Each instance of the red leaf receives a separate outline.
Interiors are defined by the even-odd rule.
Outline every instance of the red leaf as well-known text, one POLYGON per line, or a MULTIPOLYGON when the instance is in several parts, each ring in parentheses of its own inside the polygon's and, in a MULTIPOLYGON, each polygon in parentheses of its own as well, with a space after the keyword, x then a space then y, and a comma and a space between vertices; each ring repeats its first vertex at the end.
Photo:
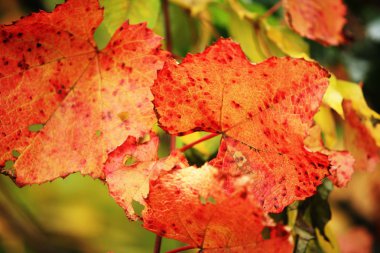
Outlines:
POLYGON ((328 73, 317 64, 300 59, 282 58, 271 58, 257 65, 249 63, 239 46, 229 40, 221 40, 201 54, 187 56, 179 66, 174 60, 165 64, 152 88, 156 108, 161 126, 171 134, 180 134, 196 130, 203 130, 221 134, 225 137, 217 158, 213 163, 225 173, 234 176, 249 176, 252 182, 250 191, 261 200, 266 211, 277 212, 295 200, 303 199, 313 194, 323 178, 328 175, 328 159, 326 155, 310 152, 305 149, 303 141, 306 136, 313 117, 320 103, 328 84, 328 73))
POLYGON ((351 179, 352 175, 354 171, 353 169, 353 165, 355 161, 353 157, 351 156, 349 152, 332 152, 329 156, 329 158, 331 165, 330 171, 331 175, 330 174, 329 179, 338 187, 345 187, 351 179))
POLYGON ((344 100, 342 104, 344 112, 345 118, 344 127, 345 135, 344 133, 346 147, 355 159, 354 168, 357 170, 364 170, 371 171, 375 169, 378 164, 380 160, 380 150, 370 132, 366 127, 361 120, 360 116, 355 111, 352 107, 352 101, 344 100))
POLYGON ((161 171, 165 170, 169 170, 181 164, 186 167, 187 162, 184 156, 180 153, 174 153, 170 156, 162 160, 158 160, 157 155, 159 138, 151 133, 149 141, 141 143, 133 137, 129 137, 123 144, 110 154, 104 168, 106 179, 110 194, 125 211, 128 217, 135 221, 138 217, 133 210, 132 203, 133 200, 145 205, 145 199, 149 191, 149 181, 156 179, 161 171))
POLYGON ((182 169, 175 169, 160 176, 157 180, 151 181, 150 192, 146 201, 148 208, 144 213, 144 227, 160 235, 179 240, 201 249, 206 252, 292 252, 292 247, 289 241, 289 234, 280 226, 274 227, 272 221, 263 211, 257 201, 247 194, 244 181, 234 183, 236 191, 232 193, 225 192, 223 180, 218 180, 218 170, 207 164, 200 168, 189 167, 182 169), (262 232, 265 228, 271 231, 270 239, 263 239, 262 232))
MULTIPOLYGON (((250 178, 247 184, 248 189, 260 203, 265 211, 270 212, 281 212, 283 208, 290 204, 296 200, 300 200, 313 195, 324 177, 328 176, 328 172, 329 162, 326 154, 310 152, 304 149, 294 150, 286 154, 282 153, 270 152, 263 150, 254 150, 249 146, 240 142, 227 137, 221 146, 217 158, 211 162, 220 169, 223 175, 232 175, 229 180, 234 181, 236 176, 245 175, 250 178)), ((225 188, 231 191, 235 191, 227 180, 225 188)))
POLYGON ((96 177, 102 177, 102 166, 107 158, 107 154, 123 143, 127 136, 141 137, 150 130, 155 121, 150 87, 156 77, 156 71, 162 67, 166 54, 160 51, 160 38, 143 25, 124 25, 115 33, 107 48, 99 52, 93 39, 93 32, 102 19, 102 11, 97 0, 84 1, 70 0, 51 13, 40 12, 25 18, 10 26, 0 26, 0 33, 2 46, 0 66, 1 102, 0 121, 2 122, 0 151, 1 155, 0 164, 13 158, 11 154, 13 149, 21 153, 14 166, 18 184, 41 183, 76 171, 96 177), (44 124, 43 129, 37 133, 28 131, 28 127, 34 124, 44 124))
POLYGON ((326 45, 336 45, 344 43, 346 40, 343 34, 343 28, 346 23, 345 14, 346 16, 346 7, 341 0, 283 0, 283 4, 286 14, 286 19, 290 27, 292 27, 300 35, 319 42, 326 45))
POLYGON ((325 148, 322 139, 321 129, 317 124, 311 128, 309 132, 309 136, 306 138, 304 142, 308 149, 322 153, 329 156, 328 157, 330 164, 330 168, 329 170, 330 174, 328 177, 334 184, 336 186, 341 188, 346 186, 351 180, 352 175, 354 171, 354 164, 355 160, 349 152, 345 151, 332 151, 325 148))

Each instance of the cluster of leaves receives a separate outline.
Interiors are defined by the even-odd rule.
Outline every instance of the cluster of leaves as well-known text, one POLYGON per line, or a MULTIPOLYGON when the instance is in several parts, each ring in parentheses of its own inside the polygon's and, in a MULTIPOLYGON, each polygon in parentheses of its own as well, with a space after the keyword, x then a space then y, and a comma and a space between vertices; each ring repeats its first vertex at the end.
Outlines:
POLYGON ((147 21, 150 27, 160 26, 159 1, 104 1, 104 16, 97 0, 70 0, 50 13, 35 13, 8 26, 0 26, 0 37, 3 49, 0 57, 1 145, 1 172, 10 176, 19 185, 42 183, 77 172, 104 180, 108 185, 110 193, 131 220, 141 219, 145 228, 159 235, 176 239, 208 252, 290 252, 295 248, 301 253, 314 248, 322 249, 329 240, 325 227, 330 215, 326 198, 332 186, 328 178, 340 188, 348 183, 354 168, 360 170, 372 170, 378 165, 380 140, 379 116, 366 105, 360 86, 337 79, 309 57, 307 44, 290 27, 301 35, 328 45, 336 45, 344 42, 345 7, 340 0, 312 1, 282 0, 288 26, 258 8, 251 9, 237 1, 172 1, 190 11, 192 17, 199 20, 198 37, 191 50, 199 51, 218 36, 218 15, 230 14, 230 35, 243 47, 229 39, 220 39, 202 53, 186 56, 179 65, 170 52, 161 49, 161 38, 143 24, 132 25, 123 21, 128 18, 133 22, 147 21), (210 132, 204 139, 220 136, 220 146, 215 158, 199 167, 191 166, 180 150, 173 150, 168 157, 158 158, 159 139, 153 128, 156 123, 171 136, 179 136, 201 131, 210 132), (98 49, 92 35, 99 26, 98 33, 113 35, 104 49, 98 49), (144 206, 143 214, 136 214, 131 204, 136 201, 144 206), (343 134, 337 134, 336 128, 343 128, 343 134))

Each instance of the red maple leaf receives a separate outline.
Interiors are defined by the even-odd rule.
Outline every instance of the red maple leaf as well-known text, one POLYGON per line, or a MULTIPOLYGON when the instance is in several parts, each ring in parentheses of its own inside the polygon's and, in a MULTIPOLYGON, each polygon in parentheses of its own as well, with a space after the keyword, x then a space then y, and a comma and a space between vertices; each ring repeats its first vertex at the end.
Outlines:
POLYGON ((319 152, 327 155, 330 163, 330 174, 328 177, 334 184, 336 186, 341 188, 347 186, 351 178, 354 171, 353 165, 355 161, 353 157, 349 152, 345 151, 336 151, 327 149, 324 145, 322 138, 322 134, 321 129, 319 125, 314 125, 310 130, 308 135, 304 142, 307 148, 315 152, 319 152))
POLYGON ((158 146, 159 140, 157 136, 152 133, 149 135, 150 140, 144 141, 139 140, 133 137, 129 137, 125 142, 110 154, 104 168, 105 175, 110 194, 125 211, 127 216, 133 220, 140 218, 135 213, 132 205, 132 201, 136 201, 145 206, 145 199, 149 192, 149 184, 150 180, 155 180, 162 171, 168 171, 175 167, 181 165, 186 166, 187 162, 184 156, 178 152, 173 152, 169 157, 159 160, 157 156, 158 146))
POLYGON ((359 114, 354 110, 352 106, 352 102, 348 100, 344 100, 342 104, 344 112, 345 119, 344 123, 344 127, 345 135, 344 133, 345 143, 346 147, 355 159, 354 167, 356 170, 360 170, 373 171, 379 163, 380 159, 380 150, 370 132, 362 121, 359 114))
POLYGON ((341 0, 282 0, 285 11, 286 19, 290 27, 292 27, 300 35, 319 42, 326 45, 338 45, 344 43, 346 40, 343 34, 343 28, 346 23, 345 14, 346 16, 346 7, 341 0))
MULTIPOLYGON (((271 58, 255 66, 249 62, 237 44, 223 39, 200 54, 187 56, 179 66, 174 60, 165 64, 152 88, 155 107, 158 114, 160 125, 171 134, 181 134, 197 130, 202 130, 220 134, 224 136, 217 158, 211 163, 220 169, 221 177, 230 176, 232 181, 239 177, 250 177, 249 190, 261 203, 265 211, 278 212, 295 200, 303 199, 313 194, 323 178, 329 174, 328 170, 329 164, 328 158, 325 154, 311 152, 305 149, 304 144, 312 119, 320 104, 323 95, 328 85, 328 73, 317 64, 300 59, 282 58, 271 58)), ((233 186, 227 179, 225 187, 233 186)))
POLYGON ((100 51, 96 47, 93 37, 95 29, 101 21, 103 12, 96 0, 85 1, 70 0, 55 9, 53 13, 40 12, 24 18, 10 26, 0 26, 1 49, 0 62, 0 83, 1 87, 0 100, 1 141, 0 148, 1 155, 0 164, 4 164, 8 160, 15 160, 11 151, 22 153, 14 165, 17 184, 41 183, 76 171, 96 177, 102 177, 102 166, 110 152, 123 143, 127 136, 141 137, 150 130, 156 119, 153 111, 152 96, 149 88, 156 77, 156 71, 161 68, 167 55, 160 50, 160 38, 142 24, 138 25, 130 25, 126 23, 117 31, 105 49, 100 51), (43 125, 43 129, 38 132, 31 132, 30 127, 36 124, 43 125))
POLYGON ((262 209, 257 200, 247 193, 244 181, 234 181, 235 192, 231 193, 225 191, 223 181, 218 178, 218 169, 206 164, 200 168, 191 167, 183 168, 176 168, 171 171, 161 173, 160 177, 151 181, 150 192, 146 201, 148 209, 143 212, 144 227, 160 235, 182 241, 202 250, 202 252, 256 252, 269 253, 292 252, 292 246, 289 240, 289 233, 279 224, 276 228, 273 222, 262 209), (262 232, 266 228, 270 233, 270 238, 263 238, 262 232))

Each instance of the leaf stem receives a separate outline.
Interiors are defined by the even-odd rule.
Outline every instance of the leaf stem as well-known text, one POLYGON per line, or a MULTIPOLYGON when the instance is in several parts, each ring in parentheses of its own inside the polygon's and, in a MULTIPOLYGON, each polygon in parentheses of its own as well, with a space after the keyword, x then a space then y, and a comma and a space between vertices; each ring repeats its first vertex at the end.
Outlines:
POLYGON ((168 253, 176 253, 192 249, 195 249, 195 247, 191 246, 183 246, 185 247, 181 247, 170 251, 165 252, 168 253))
POLYGON ((210 134, 205 136, 193 142, 186 145, 179 149, 179 151, 183 152, 191 148, 197 144, 212 138, 217 136, 220 134, 218 133, 212 133, 210 134))
MULTIPOLYGON (((161 0, 162 10, 164 17, 164 24, 165 36, 166 50, 172 53, 172 43, 171 34, 170 19, 169 8, 169 4, 168 0, 161 0)), ((158 235, 156 235, 154 250, 154 253, 160 253, 161 249, 162 237, 158 235)), ((171 135, 170 138, 170 151, 174 150, 176 146, 176 136, 171 135)))
POLYGON ((172 45, 171 32, 170 21, 169 8, 169 4, 168 0, 161 0, 162 5, 162 9, 164 17, 164 22, 165 38, 166 48, 171 54, 172 52, 172 45))
POLYGON ((161 247, 162 237, 157 235, 156 236, 154 249, 154 253, 160 253, 161 247))
POLYGON ((269 17, 279 9, 282 5, 282 1, 279 1, 266 12, 262 15, 261 14, 260 19, 265 19, 269 17))
POLYGON ((170 135, 170 150, 171 152, 175 150, 176 148, 176 136, 174 135, 170 135))

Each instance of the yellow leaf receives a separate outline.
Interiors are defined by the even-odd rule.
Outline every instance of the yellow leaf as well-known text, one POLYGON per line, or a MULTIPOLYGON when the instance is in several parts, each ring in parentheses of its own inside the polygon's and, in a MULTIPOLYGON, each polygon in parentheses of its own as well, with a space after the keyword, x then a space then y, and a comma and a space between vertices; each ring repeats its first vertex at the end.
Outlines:
POLYGON ((237 13, 231 12, 231 19, 229 25, 229 31, 232 38, 240 44, 244 52, 252 62, 260 62, 264 61, 267 57, 262 51, 259 44, 258 37, 255 31, 254 26, 249 20, 239 17, 237 13))
POLYGON ((330 227, 330 223, 331 222, 327 223, 324 229, 324 231, 327 237, 329 238, 330 242, 326 241, 318 229, 315 229, 317 237, 318 242, 324 253, 338 253, 340 252, 337 240, 335 237, 333 232, 330 227))
POLYGON ((324 105, 322 105, 319 109, 319 111, 315 114, 314 119, 316 123, 320 128, 322 132, 325 146, 329 149, 333 149, 335 150, 340 149, 336 147, 337 141, 336 125, 332 112, 330 108, 324 105))
POLYGON ((297 58, 301 58, 310 59, 309 55, 309 47, 307 43, 297 34, 287 27, 283 25, 273 25, 263 20, 263 26, 269 39, 285 54, 292 57, 297 58))
POLYGON ((359 116, 364 124, 370 132, 373 138, 375 139, 377 146, 380 146, 380 124, 378 123, 380 120, 380 115, 371 109, 367 104, 364 97, 361 86, 355 83, 350 82, 336 79, 333 75, 330 79, 330 85, 326 92, 324 97, 323 102, 328 105, 333 109, 344 119, 344 115, 342 105, 343 100, 349 100, 352 102, 352 106, 355 111, 359 116))
MULTIPOLYGON (((214 0, 171 0, 172 3, 176 4, 181 7, 186 9, 190 10, 192 16, 196 16, 197 15, 201 12, 204 11, 209 3, 214 2, 214 0)), ((144 2, 143 0, 142 2, 144 2)))
POLYGON ((329 80, 329 86, 323 98, 323 103, 327 104, 328 105, 333 109, 343 118, 344 118, 343 108, 342 107, 343 97, 340 90, 339 89, 336 77, 332 74, 329 80))
MULTIPOLYGON (((193 148, 200 152, 204 157, 206 159, 210 157, 212 155, 218 150, 221 137, 222 136, 218 136, 206 141, 204 141, 194 146, 193 148)), ((196 132, 183 136, 177 137, 177 147, 179 148, 185 145, 192 143, 209 134, 210 133, 204 132, 196 132)))

